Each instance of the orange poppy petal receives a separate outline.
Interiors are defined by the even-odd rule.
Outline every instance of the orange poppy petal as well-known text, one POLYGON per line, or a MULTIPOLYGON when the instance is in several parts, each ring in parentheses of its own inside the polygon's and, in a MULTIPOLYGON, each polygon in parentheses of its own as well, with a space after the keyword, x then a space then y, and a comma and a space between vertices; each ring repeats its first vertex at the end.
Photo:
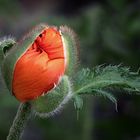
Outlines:
POLYGON ((31 46, 25 53, 17 62, 14 71, 13 81, 12 85, 13 89, 13 93, 16 97, 19 100, 23 102, 34 99, 46 92, 52 89, 58 83, 59 79, 64 73, 65 69, 65 65, 64 50, 60 33, 55 29, 53 28, 48 28, 38 37, 37 38, 31 46))

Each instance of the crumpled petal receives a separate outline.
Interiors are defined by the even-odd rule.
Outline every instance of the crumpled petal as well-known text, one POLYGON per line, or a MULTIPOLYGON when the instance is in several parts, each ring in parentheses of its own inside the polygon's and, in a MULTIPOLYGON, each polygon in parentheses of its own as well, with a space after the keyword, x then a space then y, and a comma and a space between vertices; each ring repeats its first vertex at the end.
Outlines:
POLYGON ((12 85, 12 90, 17 99, 23 102, 30 100, 32 100, 54 88, 56 84, 58 84, 59 80, 63 75, 65 71, 66 64, 65 63, 64 49, 60 33, 55 28, 51 27, 49 27, 40 34, 26 52, 20 57, 15 66, 12 85))

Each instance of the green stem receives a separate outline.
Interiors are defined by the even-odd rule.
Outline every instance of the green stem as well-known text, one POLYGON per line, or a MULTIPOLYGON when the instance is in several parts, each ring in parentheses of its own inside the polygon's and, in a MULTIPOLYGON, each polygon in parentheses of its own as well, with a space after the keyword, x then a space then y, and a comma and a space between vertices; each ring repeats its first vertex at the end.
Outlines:
POLYGON ((10 129, 9 134, 7 137, 7 140, 19 140, 21 137, 26 124, 30 116, 31 112, 31 104, 28 102, 24 103, 21 103, 18 109, 16 116, 10 129))

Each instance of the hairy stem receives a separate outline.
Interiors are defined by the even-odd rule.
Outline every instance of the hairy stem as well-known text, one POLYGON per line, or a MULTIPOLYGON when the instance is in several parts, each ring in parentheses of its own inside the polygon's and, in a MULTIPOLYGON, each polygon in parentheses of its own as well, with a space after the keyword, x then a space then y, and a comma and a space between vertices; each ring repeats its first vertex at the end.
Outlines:
POLYGON ((7 140, 19 140, 21 137, 25 126, 30 116, 31 112, 31 104, 28 102, 24 103, 21 103, 18 109, 16 116, 10 129, 9 134, 7 137, 7 140))

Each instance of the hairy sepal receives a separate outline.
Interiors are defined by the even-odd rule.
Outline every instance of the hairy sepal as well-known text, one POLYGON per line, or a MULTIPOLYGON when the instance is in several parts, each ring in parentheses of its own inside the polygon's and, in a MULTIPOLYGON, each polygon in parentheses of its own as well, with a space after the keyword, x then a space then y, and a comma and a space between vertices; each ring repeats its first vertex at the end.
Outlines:
POLYGON ((59 30, 62 37, 62 39, 64 50, 65 55, 66 59, 66 70, 65 74, 68 75, 72 76, 78 66, 78 57, 79 53, 78 50, 79 42, 77 38, 77 36, 73 30, 66 26, 60 26, 60 29, 59 30))
POLYGON ((68 76, 63 76, 60 82, 55 89, 52 90, 46 94, 43 95, 45 96, 41 96, 37 99, 32 101, 32 104, 35 115, 40 117, 43 118, 47 118, 54 115, 58 113, 62 110, 64 106, 72 97, 71 83, 70 82, 68 78, 68 76))
POLYGON ((1 39, 0 40, 0 67, 2 63, 9 50, 11 49, 13 45, 15 45, 16 42, 14 38, 10 37, 5 37, 1 39))

